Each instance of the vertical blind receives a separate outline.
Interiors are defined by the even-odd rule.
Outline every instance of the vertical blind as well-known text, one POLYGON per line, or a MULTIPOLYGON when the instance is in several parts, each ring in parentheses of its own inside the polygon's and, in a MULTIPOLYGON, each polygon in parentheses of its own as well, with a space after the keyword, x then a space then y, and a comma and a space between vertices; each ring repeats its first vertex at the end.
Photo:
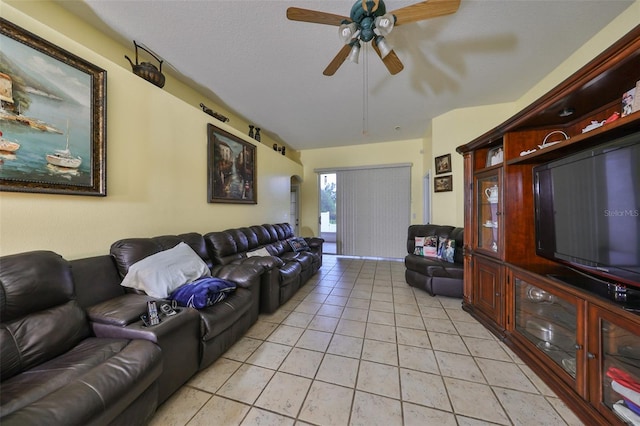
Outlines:
POLYGON ((403 258, 406 254, 406 235, 410 220, 411 163, 396 165, 367 168, 342 169, 336 170, 336 204, 338 253, 346 255, 395 258, 403 258))

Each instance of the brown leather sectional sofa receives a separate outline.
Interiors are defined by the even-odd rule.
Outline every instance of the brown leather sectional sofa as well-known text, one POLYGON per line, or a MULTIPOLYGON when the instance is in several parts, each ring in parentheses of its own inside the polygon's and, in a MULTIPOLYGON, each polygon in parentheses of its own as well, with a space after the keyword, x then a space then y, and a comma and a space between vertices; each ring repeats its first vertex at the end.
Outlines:
MULTIPOLYGON (((237 341, 257 319, 262 301, 263 275, 270 271, 260 263, 279 263, 279 258, 255 258, 250 262, 216 262, 200 233, 190 233, 149 238, 131 238, 118 241, 111 246, 110 254, 69 261, 50 251, 36 251, 0 257, 0 421, 2 425, 62 425, 145 424, 155 412, 156 408, 198 371, 208 366, 237 341), (178 307, 176 316, 163 316, 160 324, 147 328, 140 319, 151 296, 124 288, 120 284, 131 265, 146 257, 174 247, 181 242, 188 244, 210 268, 212 275, 236 283, 237 288, 224 302, 199 310, 178 307)), ((282 258, 300 257, 284 244, 291 234, 275 232, 284 238, 279 253, 282 258)), ((321 241, 313 241, 321 258, 321 241)), ((291 227, 281 225, 263 225, 267 230, 272 226, 282 229, 291 227)), ((296 281, 298 287, 302 280, 302 266, 296 281)), ((275 241, 270 241, 269 251, 279 244, 275 241)))
POLYGON ((266 269, 261 278, 261 312, 270 313, 286 302, 313 275, 318 271, 322 264, 322 247, 324 240, 320 238, 304 238, 310 249, 297 252, 292 250, 287 241, 295 237, 292 226, 287 223, 273 225, 268 224, 208 233, 204 237, 208 249, 215 263, 220 265, 249 264, 262 266, 266 269), (247 257, 247 254, 262 248, 266 249, 273 257, 247 257))

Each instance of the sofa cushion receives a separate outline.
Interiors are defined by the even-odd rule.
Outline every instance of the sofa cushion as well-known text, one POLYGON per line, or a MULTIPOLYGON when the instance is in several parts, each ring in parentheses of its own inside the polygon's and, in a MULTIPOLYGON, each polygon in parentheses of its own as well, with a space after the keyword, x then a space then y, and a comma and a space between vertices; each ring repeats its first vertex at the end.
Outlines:
POLYGON ((46 418, 46 424, 90 424, 98 418, 102 418, 105 424, 115 417, 122 409, 141 394, 158 378, 161 372, 161 353, 159 347, 148 341, 138 340, 87 338, 67 352, 24 373, 3 381, 0 396, 2 423, 13 424, 35 424, 46 418))
POLYGON ((246 255, 247 257, 262 256, 271 256, 271 253, 264 247, 251 251, 247 252, 246 255))
POLYGON ((73 282, 69 263, 57 254, 49 251, 36 251, 0 257, 0 316, 2 320, 0 327, 0 378, 4 380, 49 360, 67 351, 89 335, 89 328, 85 313, 74 298, 73 282))
POLYGON ((423 251, 422 255, 426 257, 437 257, 438 251, 438 237, 434 236, 425 236, 424 239, 424 244, 423 251))
POLYGON ((304 239, 305 238, 298 237, 294 237, 296 238, 289 238, 287 241, 293 251, 297 253, 298 252, 308 251, 309 247, 307 243, 304 239))
POLYGON ((130 267, 121 284, 123 286, 143 291, 152 297, 161 298, 167 298, 171 292, 183 285, 202 277, 210 276, 210 270, 202 259, 184 242, 181 242, 174 247, 149 256, 135 263, 130 267))
POLYGON ((207 341, 214 338, 237 322, 250 308, 252 299, 250 290, 239 288, 231 294, 223 302, 199 311, 202 321, 202 340, 207 341))
POLYGON ((211 268, 212 262, 209 257, 203 237, 197 233, 193 232, 179 235, 167 235, 148 238, 130 238, 119 240, 112 244, 110 251, 111 255, 115 261, 121 278, 127 274, 129 268, 135 263, 149 256, 174 247, 181 242, 185 243, 211 268))
POLYGON ((449 239, 443 238, 439 244, 438 251, 438 258, 439 258, 446 262, 454 263, 454 260, 456 241, 455 239, 449 239))
POLYGON ((89 329, 85 314, 75 300, 52 308, 34 313, 13 321, 0 325, 1 369, 2 380, 54 358, 65 352, 89 335, 89 329))
POLYGON ((0 294, 0 320, 4 322, 14 319, 58 305, 63 304, 73 298, 74 290, 73 280, 69 263, 56 253, 48 251, 34 251, 19 254, 4 256, 0 259, 0 283, 2 287, 0 294))

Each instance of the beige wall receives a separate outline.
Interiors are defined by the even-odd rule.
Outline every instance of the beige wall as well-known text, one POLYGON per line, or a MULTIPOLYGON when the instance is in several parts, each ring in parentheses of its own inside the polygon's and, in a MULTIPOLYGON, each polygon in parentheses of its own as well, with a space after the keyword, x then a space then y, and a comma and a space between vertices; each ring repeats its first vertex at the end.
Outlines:
POLYGON ((214 102, 169 76, 163 91, 133 75, 123 54, 131 54, 131 46, 122 47, 48 1, 0 1, 0 12, 3 17, 103 68, 108 71, 107 187, 109 193, 106 198, 0 192, 0 255, 35 249, 50 249, 72 258, 106 253, 110 243, 122 237, 193 231, 199 232, 258 223, 288 221, 289 207, 289 176, 303 176, 301 196, 301 230, 303 235, 317 235, 318 191, 314 168, 322 168, 412 162, 412 223, 422 223, 422 180, 425 173, 433 169, 434 157, 448 153, 452 153, 454 192, 432 194, 432 223, 463 224, 462 159, 455 151, 456 147, 475 138, 534 101, 614 42, 640 22, 640 0, 636 0, 632 6, 520 99, 512 103, 482 106, 451 111, 435 119, 423 139, 356 146, 302 151, 299 156, 304 168, 297 163, 274 152, 267 136, 264 145, 258 144, 259 205, 255 206, 206 204, 206 124, 213 121, 198 109, 200 101, 232 117, 232 128, 213 120, 217 125, 237 134, 245 134, 246 122, 216 106, 214 102))
POLYGON ((304 165, 304 180, 301 188, 302 208, 301 217, 302 221, 301 234, 306 236, 311 235, 318 235, 318 221, 319 213, 318 208, 319 196, 317 175, 313 170, 334 167, 354 167, 372 165, 407 163, 412 163, 411 180, 411 221, 418 224, 422 219, 422 180, 424 173, 422 160, 423 140, 419 139, 351 146, 308 150, 301 151, 301 160, 304 165))
MULTIPOLYGON (((136 236, 149 236, 194 231, 203 233, 238 226, 289 221, 290 175, 302 175, 302 166, 257 142, 258 205, 207 204, 207 145, 206 126, 210 122, 249 140, 244 134, 210 117, 194 106, 132 74, 129 67, 117 64, 4 3, 1 12, 3 17, 100 67, 107 69, 107 197, 95 197, 2 192, 0 196, 0 255, 39 249, 53 250, 70 259, 108 253, 110 244, 120 238, 136 236)), ((56 15, 48 17, 55 21, 56 15)))
POLYGON ((463 157, 455 151, 457 147, 468 142, 499 124, 515 113, 515 104, 509 103, 467 108, 453 110, 434 119, 432 123, 433 145, 433 158, 448 153, 452 155, 453 192, 432 193, 433 206, 432 223, 452 225, 462 227, 464 223, 463 172, 463 157))

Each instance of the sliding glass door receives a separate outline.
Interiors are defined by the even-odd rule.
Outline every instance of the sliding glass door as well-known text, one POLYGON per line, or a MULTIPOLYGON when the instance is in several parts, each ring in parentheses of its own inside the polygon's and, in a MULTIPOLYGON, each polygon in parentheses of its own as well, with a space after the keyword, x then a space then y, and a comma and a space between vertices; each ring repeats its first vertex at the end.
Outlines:
POLYGON ((331 253, 334 247, 337 254, 369 257, 402 258, 406 253, 406 234, 410 219, 411 164, 400 164, 339 169, 319 172, 320 182, 320 215, 321 235, 326 241, 327 253, 331 253))

